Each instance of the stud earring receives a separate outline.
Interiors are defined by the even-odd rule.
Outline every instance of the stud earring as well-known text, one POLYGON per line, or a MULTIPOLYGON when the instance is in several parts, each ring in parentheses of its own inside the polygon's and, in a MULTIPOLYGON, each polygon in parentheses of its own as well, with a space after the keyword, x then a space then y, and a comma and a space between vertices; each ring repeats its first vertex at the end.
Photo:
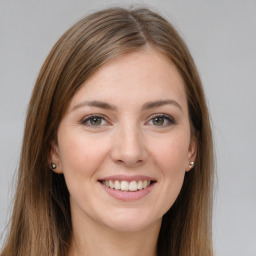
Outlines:
POLYGON ((194 166, 194 163, 195 162, 191 161, 189 163, 189 167, 191 170, 194 166))
POLYGON ((51 164, 52 171, 53 170, 57 169, 56 168, 56 164, 52 163, 51 164))

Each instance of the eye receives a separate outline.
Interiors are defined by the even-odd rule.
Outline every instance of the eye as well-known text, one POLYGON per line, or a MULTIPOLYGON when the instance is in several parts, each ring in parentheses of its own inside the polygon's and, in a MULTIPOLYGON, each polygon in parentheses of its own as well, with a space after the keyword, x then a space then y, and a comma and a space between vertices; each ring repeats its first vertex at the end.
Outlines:
POLYGON ((174 124, 175 124, 175 123, 174 119, 170 116, 165 114, 155 114, 149 121, 148 123, 149 125, 158 126, 164 127, 167 126, 174 124))
POLYGON ((84 125, 91 127, 98 127, 102 126, 107 125, 107 121, 106 120, 103 116, 97 115, 92 115, 88 117, 86 117, 80 122, 84 125))

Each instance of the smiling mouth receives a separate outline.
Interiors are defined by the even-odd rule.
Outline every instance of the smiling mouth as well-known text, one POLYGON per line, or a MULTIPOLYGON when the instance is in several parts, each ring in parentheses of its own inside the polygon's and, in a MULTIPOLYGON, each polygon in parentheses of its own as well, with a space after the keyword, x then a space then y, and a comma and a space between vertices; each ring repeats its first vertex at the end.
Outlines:
POLYGON ((100 182, 105 186, 112 189, 122 191, 128 191, 132 192, 139 191, 145 189, 155 183, 155 181, 146 180, 132 181, 128 182, 130 181, 110 180, 101 180, 100 182))

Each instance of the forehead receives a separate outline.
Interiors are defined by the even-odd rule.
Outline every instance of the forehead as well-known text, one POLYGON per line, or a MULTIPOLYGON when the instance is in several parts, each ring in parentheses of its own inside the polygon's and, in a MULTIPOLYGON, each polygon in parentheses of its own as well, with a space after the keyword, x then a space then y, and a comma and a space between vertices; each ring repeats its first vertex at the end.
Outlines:
POLYGON ((125 104, 126 106, 143 104, 148 101, 171 99, 178 101, 186 110, 187 106, 184 82, 175 65, 171 60, 161 53, 153 49, 145 49, 125 54, 106 64, 102 67, 84 83, 80 89, 71 100, 70 109, 76 104, 85 100, 97 100, 110 102, 121 106, 125 104))

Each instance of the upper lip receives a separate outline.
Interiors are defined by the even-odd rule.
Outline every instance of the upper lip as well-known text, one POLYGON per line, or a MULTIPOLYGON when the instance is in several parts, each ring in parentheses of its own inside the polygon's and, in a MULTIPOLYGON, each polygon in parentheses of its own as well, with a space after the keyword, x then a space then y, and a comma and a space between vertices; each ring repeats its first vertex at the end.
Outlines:
POLYGON ((152 181, 156 181, 156 179, 148 176, 140 175, 135 175, 131 176, 125 175, 110 175, 112 176, 107 176, 99 179, 100 181, 109 180, 110 180, 129 181, 127 182, 136 181, 141 181, 139 180, 143 181, 145 180, 152 181))

